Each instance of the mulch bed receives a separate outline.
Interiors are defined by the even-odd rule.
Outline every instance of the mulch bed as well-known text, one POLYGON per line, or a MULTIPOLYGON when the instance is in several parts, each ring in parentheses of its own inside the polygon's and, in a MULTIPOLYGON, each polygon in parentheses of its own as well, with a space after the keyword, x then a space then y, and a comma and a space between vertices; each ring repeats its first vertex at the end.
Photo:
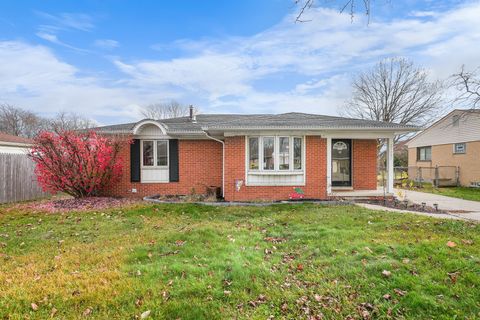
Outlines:
POLYGON ((404 202, 396 202, 392 200, 367 200, 365 201, 358 201, 361 202, 368 203, 401 210, 406 210, 411 211, 431 213, 438 214, 442 214, 449 213, 446 211, 441 209, 437 210, 433 207, 427 206, 421 206, 423 205, 408 202, 406 206, 404 202))
POLYGON ((8 209, 13 210, 25 209, 50 213, 76 211, 87 211, 107 209, 115 208, 119 208, 132 205, 140 201, 138 200, 122 198, 104 197, 88 197, 79 199, 69 198, 57 199, 24 203, 18 204, 11 207, 8 209))

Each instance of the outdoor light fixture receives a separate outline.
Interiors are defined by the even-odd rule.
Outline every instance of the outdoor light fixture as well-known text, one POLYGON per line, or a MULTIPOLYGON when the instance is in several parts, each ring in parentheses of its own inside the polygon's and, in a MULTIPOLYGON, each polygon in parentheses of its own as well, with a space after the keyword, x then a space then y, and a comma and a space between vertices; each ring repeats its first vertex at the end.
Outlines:
POLYGON ((438 205, 439 204, 435 203, 433 205, 436 211, 438 211, 438 205))
POLYGON ((426 203, 424 202, 421 203, 422 206, 422 210, 425 211, 426 203))

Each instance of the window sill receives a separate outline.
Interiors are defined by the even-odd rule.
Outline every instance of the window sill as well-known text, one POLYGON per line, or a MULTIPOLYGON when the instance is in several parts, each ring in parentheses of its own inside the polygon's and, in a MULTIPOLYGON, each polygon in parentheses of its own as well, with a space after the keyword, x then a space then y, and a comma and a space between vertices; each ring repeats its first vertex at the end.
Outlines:
POLYGON ((147 167, 142 166, 141 169, 144 170, 158 170, 169 169, 169 167, 167 166, 145 166, 147 167))
POLYGON ((251 175, 297 175, 304 174, 304 171, 248 171, 247 173, 251 175))

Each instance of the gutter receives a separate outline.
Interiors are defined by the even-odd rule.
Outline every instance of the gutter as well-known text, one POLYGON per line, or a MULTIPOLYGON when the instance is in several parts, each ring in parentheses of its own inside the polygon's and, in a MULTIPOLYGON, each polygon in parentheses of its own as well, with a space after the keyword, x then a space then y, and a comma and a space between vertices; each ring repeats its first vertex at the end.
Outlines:
POLYGON ((220 143, 222 144, 222 196, 224 199, 225 181, 225 142, 219 139, 217 139, 211 136, 205 131, 204 130, 205 135, 210 139, 220 143))

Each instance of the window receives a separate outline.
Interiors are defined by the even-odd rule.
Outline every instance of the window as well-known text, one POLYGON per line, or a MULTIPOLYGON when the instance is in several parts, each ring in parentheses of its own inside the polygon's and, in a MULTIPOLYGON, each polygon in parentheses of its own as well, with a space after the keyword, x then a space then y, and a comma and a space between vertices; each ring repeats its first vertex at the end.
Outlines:
POLYGON ((157 166, 168 166, 168 142, 164 140, 162 141, 157 141, 157 166))
POLYGON ((168 140, 142 140, 142 163, 143 167, 164 167, 168 166, 168 140))
POLYGON ((300 138, 295 137, 294 139, 293 137, 294 142, 293 146, 294 150, 293 161, 293 166, 294 170, 301 170, 302 168, 302 139, 300 138))
POLYGON ((274 153, 275 145, 274 140, 275 142, 274 137, 263 137, 263 169, 266 170, 275 170, 274 153))
POLYGON ((143 141, 143 166, 153 166, 154 164, 154 154, 153 141, 143 141))
POLYGON ((289 153, 290 145, 290 138, 288 137, 279 137, 279 169, 282 170, 289 170, 290 158, 290 151, 289 153))
POLYGON ((259 137, 250 137, 246 140, 248 144, 247 149, 247 167, 249 171, 271 171, 275 172, 300 171, 303 169, 304 154, 303 149, 303 139, 300 137, 278 136, 263 136, 259 137))
POLYGON ((458 143, 454 144, 454 153, 457 154, 462 154, 466 153, 466 144, 464 143, 458 143))
POLYGON ((252 137, 254 138, 249 138, 249 169, 252 170, 258 170, 259 168, 259 138, 257 137, 252 137))
POLYGON ((431 161, 431 146, 427 146, 429 147, 421 147, 417 148, 417 160, 422 161, 431 161))

